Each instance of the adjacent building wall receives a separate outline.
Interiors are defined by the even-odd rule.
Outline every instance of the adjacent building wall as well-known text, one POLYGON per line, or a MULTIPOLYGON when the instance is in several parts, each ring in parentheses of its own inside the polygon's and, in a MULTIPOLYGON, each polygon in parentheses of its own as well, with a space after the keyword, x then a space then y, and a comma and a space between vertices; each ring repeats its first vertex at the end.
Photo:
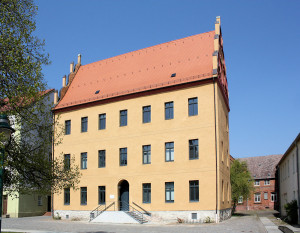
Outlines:
POLYGON ((289 148, 278 165, 279 171, 279 175, 280 197, 280 209, 281 215, 285 216, 286 215, 286 211, 284 207, 285 204, 292 201, 293 200, 297 200, 299 206, 299 187, 298 182, 299 182, 298 178, 299 174, 299 159, 300 137, 300 133, 298 136, 289 148))

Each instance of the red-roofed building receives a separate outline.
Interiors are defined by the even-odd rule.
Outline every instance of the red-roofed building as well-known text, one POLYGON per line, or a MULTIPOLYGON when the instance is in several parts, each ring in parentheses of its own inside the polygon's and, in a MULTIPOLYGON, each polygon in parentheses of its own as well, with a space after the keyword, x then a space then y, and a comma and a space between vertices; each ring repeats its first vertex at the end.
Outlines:
POLYGON ((277 180, 276 167, 278 163, 282 157, 282 155, 269 155, 267 156, 261 156, 244 158, 240 158, 239 160, 247 163, 248 170, 251 174, 254 181, 254 190, 250 197, 245 200, 241 198, 239 200, 236 209, 237 211, 252 210, 258 210, 269 209, 273 210, 279 208, 279 204, 278 199, 279 192, 277 180))
POLYGON ((223 41, 219 16, 215 24, 215 30, 139 50, 85 65, 81 65, 81 55, 78 56, 78 65, 71 64, 69 77, 63 77, 63 87, 60 92, 60 101, 53 110, 55 117, 59 116, 60 123, 65 125, 65 133, 62 143, 54 147, 54 156, 68 159, 73 155, 76 164, 80 165, 82 174, 79 190, 64 189, 62 193, 54 195, 54 212, 65 218, 77 217, 99 219, 103 214, 96 218, 97 213, 91 211, 99 205, 98 210, 109 206, 106 212, 116 210, 129 211, 133 207, 143 212, 147 210, 153 215, 173 222, 180 218, 189 221, 203 221, 208 218, 217 221, 230 217, 231 207, 229 138, 228 118, 229 104, 226 70, 223 48, 223 41))

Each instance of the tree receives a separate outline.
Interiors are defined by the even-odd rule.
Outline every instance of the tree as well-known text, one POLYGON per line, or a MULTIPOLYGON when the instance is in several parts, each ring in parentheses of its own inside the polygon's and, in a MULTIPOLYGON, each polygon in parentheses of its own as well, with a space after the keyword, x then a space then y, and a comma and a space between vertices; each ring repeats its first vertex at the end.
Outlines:
POLYGON ((236 208, 236 205, 238 201, 239 197, 243 197, 243 199, 246 199, 250 194, 253 190, 253 181, 250 172, 248 171, 246 162, 240 162, 239 160, 235 160, 231 165, 230 176, 231 181, 232 197, 233 204, 232 213, 234 213, 236 208))
POLYGON ((61 127, 61 131, 54 135, 54 124, 52 119, 51 106, 50 102, 46 100, 47 96, 45 91, 47 86, 42 73, 42 66, 49 64, 49 55, 44 52, 44 42, 35 36, 33 34, 36 28, 35 19, 37 12, 37 8, 34 4, 33 0, 0 0, 0 112, 9 115, 13 122, 17 130, 13 137, 11 144, 6 150, 4 181, 4 188, 12 193, 16 191, 22 193, 31 193, 33 190, 40 193, 48 193, 51 186, 52 192, 57 192, 66 186, 75 188, 80 178, 79 168, 73 164, 67 171, 64 168, 64 163, 62 159, 58 160, 53 160, 49 154, 51 152, 52 144, 61 142, 62 138, 63 127, 61 127))

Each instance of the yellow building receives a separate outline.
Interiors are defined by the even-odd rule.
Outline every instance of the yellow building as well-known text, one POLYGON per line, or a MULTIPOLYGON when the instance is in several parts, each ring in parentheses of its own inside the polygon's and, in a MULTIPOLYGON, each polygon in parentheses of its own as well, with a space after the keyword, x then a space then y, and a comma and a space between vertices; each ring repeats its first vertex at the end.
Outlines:
POLYGON ((226 72, 223 49, 223 42, 219 17, 216 19, 215 30, 143 49, 85 65, 81 65, 81 55, 78 56, 78 63, 75 67, 71 63, 69 79, 63 78, 63 87, 60 93, 60 100, 53 110, 56 119, 66 127, 62 143, 54 147, 54 156, 68 160, 74 155, 76 164, 80 165, 82 175, 78 190, 71 190, 66 187, 61 194, 55 194, 53 198, 54 213, 64 218, 80 217, 89 219, 91 211, 100 205, 99 209, 112 205, 106 211, 135 209, 142 211, 148 211, 154 216, 169 220, 180 218, 187 221, 202 221, 206 220, 219 221, 230 217, 231 201, 228 119, 229 105, 226 72))

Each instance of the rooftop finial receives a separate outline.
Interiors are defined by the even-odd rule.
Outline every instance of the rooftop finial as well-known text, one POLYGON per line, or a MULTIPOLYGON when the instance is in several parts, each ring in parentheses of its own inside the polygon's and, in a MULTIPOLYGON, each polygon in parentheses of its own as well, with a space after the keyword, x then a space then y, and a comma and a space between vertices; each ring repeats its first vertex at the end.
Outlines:
POLYGON ((77 64, 80 65, 81 65, 81 54, 78 54, 78 60, 77 64))

